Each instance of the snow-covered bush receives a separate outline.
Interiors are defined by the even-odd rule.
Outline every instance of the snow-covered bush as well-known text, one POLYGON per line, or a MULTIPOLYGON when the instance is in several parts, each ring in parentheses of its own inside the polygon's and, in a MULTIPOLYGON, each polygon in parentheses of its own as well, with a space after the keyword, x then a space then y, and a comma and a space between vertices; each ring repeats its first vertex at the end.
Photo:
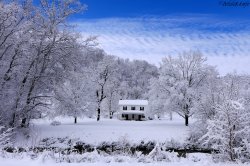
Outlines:
POLYGON ((72 149, 76 144, 79 140, 79 138, 73 138, 75 139, 67 137, 58 138, 50 137, 46 137, 48 138, 44 138, 40 140, 37 147, 40 148, 44 149, 52 147, 57 148, 62 148, 64 149, 68 148, 72 149))
POLYGON ((61 125, 61 122, 57 121, 53 121, 53 123, 52 121, 50 125, 55 126, 61 125))
POLYGON ((207 133, 207 121, 202 119, 203 120, 198 120, 191 125, 189 135, 187 139, 187 141, 189 145, 190 146, 198 148, 208 148, 207 144, 203 144, 203 140, 200 139, 201 137, 207 133))
POLYGON ((250 122, 249 118, 250 112, 245 109, 242 102, 238 101, 226 100, 223 104, 219 105, 216 109, 216 114, 213 120, 208 120, 207 133, 199 140, 204 141, 205 145, 210 146, 215 149, 219 150, 219 154, 215 155, 218 159, 225 161, 226 160, 234 161, 239 160, 246 162, 250 160, 250 153, 249 149, 250 141, 250 122))
POLYGON ((166 141, 163 145, 163 147, 168 148, 183 149, 184 149, 186 145, 177 141, 177 140, 172 139, 168 141, 166 141))
POLYGON ((11 144, 11 137, 13 133, 13 128, 7 128, 3 126, 0 126, 0 149, 2 146, 6 146, 11 144))
POLYGON ((149 153, 147 157, 151 158, 153 161, 170 161, 170 160, 166 154, 165 150, 164 152, 163 150, 158 143, 154 146, 156 147, 149 153))

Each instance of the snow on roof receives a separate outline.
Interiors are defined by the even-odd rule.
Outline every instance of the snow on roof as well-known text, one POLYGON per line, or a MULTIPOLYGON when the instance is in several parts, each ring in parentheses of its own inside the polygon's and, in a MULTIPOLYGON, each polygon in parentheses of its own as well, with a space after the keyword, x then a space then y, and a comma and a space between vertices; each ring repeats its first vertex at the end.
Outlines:
POLYGON ((139 105, 148 105, 148 100, 119 100, 119 105, 136 105, 134 106, 139 105))

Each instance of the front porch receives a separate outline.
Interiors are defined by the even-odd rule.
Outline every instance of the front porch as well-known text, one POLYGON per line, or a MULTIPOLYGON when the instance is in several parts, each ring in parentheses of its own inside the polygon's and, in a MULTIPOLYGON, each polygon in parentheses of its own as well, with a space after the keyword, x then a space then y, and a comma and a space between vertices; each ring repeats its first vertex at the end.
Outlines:
POLYGON ((133 120, 140 121, 145 120, 145 116, 144 113, 133 113, 123 112, 121 116, 121 119, 124 120, 133 120))

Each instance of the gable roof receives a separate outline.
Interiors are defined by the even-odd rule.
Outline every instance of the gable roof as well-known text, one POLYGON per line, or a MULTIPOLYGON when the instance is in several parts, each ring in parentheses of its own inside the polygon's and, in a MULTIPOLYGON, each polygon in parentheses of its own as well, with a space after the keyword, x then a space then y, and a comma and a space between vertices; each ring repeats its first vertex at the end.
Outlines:
POLYGON ((119 100, 119 105, 144 105, 142 106, 148 105, 148 100, 119 100))

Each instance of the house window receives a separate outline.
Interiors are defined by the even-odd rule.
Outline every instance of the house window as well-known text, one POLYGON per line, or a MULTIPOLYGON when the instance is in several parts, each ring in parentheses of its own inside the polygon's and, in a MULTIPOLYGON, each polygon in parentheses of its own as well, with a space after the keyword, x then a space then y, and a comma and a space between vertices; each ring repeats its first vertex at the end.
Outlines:
POLYGON ((144 107, 140 107, 140 111, 144 111, 144 107))
POLYGON ((123 110, 127 110, 127 106, 123 106, 123 110))
POLYGON ((135 106, 133 106, 132 105, 131 110, 135 110, 135 106))

